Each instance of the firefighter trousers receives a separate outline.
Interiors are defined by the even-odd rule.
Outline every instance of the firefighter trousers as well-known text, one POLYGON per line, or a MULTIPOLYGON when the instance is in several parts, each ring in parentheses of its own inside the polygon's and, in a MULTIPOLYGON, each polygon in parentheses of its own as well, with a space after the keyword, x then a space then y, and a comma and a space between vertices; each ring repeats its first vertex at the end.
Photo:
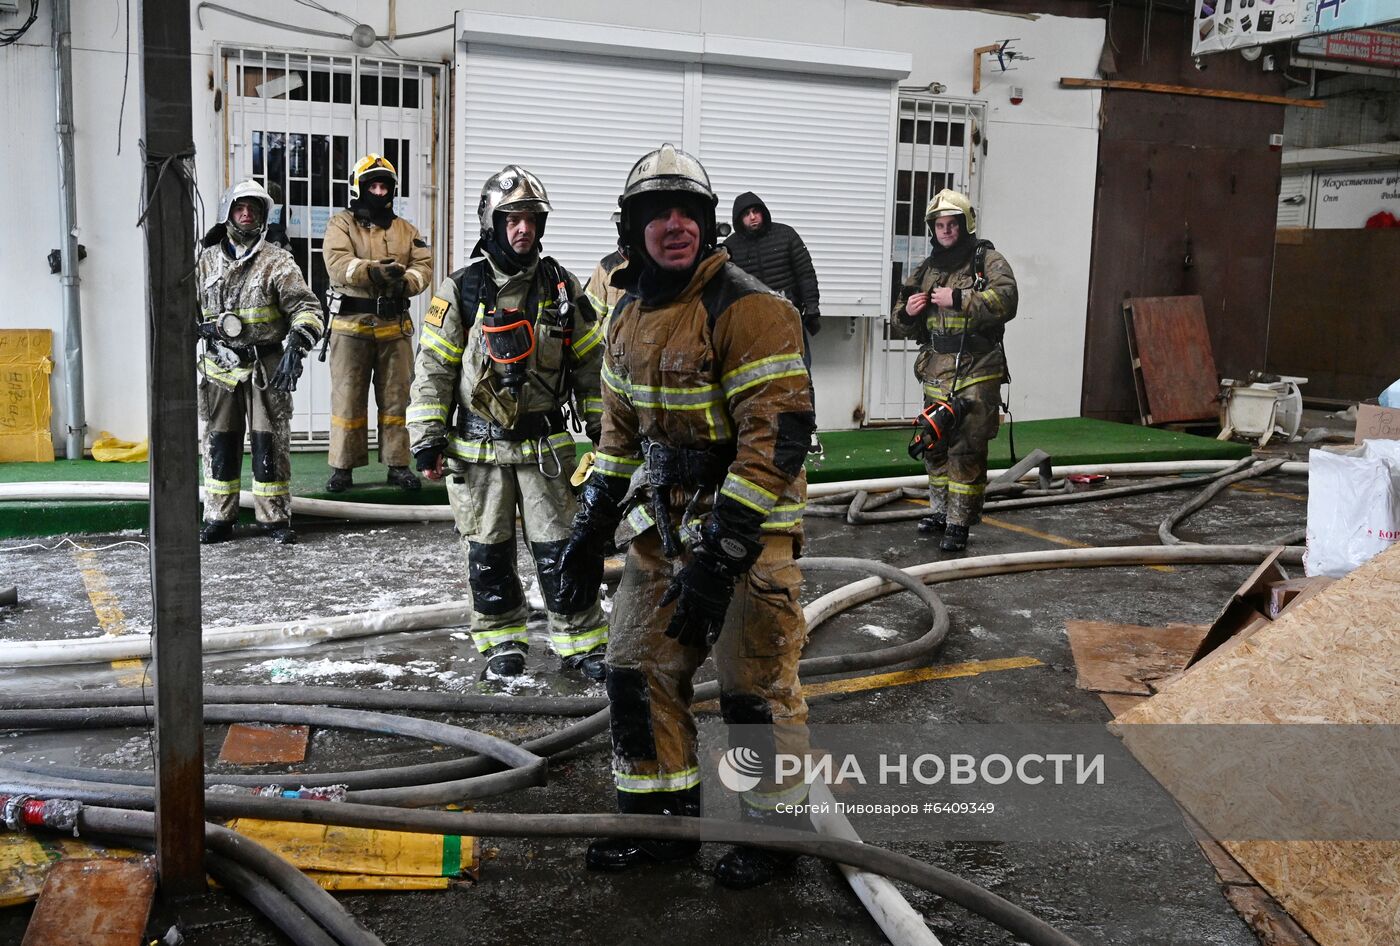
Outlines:
MULTIPOLYGON (((614 604, 607 663, 614 773, 619 809, 625 813, 700 814, 700 779, 695 725, 691 707, 694 674, 710 651, 684 646, 664 634, 676 605, 659 606, 673 574, 653 527, 633 539, 614 604)), ((713 653, 720 687, 720 706, 733 746, 750 748, 761 761, 761 781, 741 791, 745 810, 768 811, 805 799, 807 787, 799 776, 778 781, 768 760, 776 753, 804 756, 808 748, 807 709, 796 670, 808 632, 798 597, 802 576, 794 557, 794 538, 789 535, 764 536, 761 557, 738 584, 713 653)))
POLYGON ((397 319, 377 323, 371 319, 357 322, 355 335, 334 329, 329 346, 331 377, 331 437, 328 461, 333 468, 351 469, 368 465, 368 393, 372 384, 378 413, 379 459, 388 467, 410 466, 411 456, 405 420, 413 374, 413 346, 397 319))
MULTIPOLYGON (((988 447, 999 429, 1000 379, 973 384, 957 391, 957 395, 968 400, 971 406, 952 434, 925 454, 924 462, 928 476, 931 513, 945 513, 949 524, 969 526, 979 521, 987 483, 988 447)), ((925 406, 932 402, 926 395, 925 406)))
POLYGON ((462 471, 449 473, 447 483, 448 496, 465 559, 471 603, 470 634, 479 651, 505 644, 527 647, 527 605, 516 570, 515 520, 518 512, 522 521, 526 542, 534 560, 548 616, 548 634, 552 647, 562 658, 585 654, 607 646, 609 625, 598 600, 580 612, 564 612, 559 603, 557 562, 570 533, 577 504, 566 473, 549 479, 533 462, 516 464, 464 463, 462 471))
POLYGON ((261 356, 251 379, 240 382, 233 391, 205 378, 199 382, 199 414, 204 426, 203 447, 204 473, 204 518, 206 522, 234 522, 238 514, 244 436, 246 431, 251 446, 254 507, 258 523, 280 523, 290 521, 290 420, 293 412, 292 393, 257 386, 266 383, 276 371, 281 355, 274 349, 261 356))

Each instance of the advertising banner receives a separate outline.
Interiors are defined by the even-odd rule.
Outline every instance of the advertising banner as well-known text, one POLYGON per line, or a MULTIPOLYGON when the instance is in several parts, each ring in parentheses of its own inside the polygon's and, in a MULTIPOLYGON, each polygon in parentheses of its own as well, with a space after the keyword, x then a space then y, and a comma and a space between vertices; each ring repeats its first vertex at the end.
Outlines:
POLYGON ((1352 30, 1400 21, 1396 0, 1196 0, 1192 39, 1192 55, 1246 48, 1344 30, 1352 30))

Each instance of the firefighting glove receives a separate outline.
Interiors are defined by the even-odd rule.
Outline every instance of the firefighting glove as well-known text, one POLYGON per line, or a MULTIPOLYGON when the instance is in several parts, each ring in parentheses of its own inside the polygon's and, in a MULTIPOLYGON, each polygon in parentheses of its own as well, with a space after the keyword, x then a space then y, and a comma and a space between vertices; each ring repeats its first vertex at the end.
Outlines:
POLYGON ((738 581, 758 559, 762 546, 759 538, 763 516, 750 509, 722 496, 702 527, 699 541, 692 550, 690 561, 675 575, 659 604, 663 607, 675 600, 677 605, 665 633, 684 646, 709 648, 718 640, 738 581))
POLYGON ((570 536, 560 554, 557 565, 560 603, 565 613, 576 613, 590 606, 595 600, 602 583, 604 558, 622 515, 622 505, 629 483, 627 479, 595 472, 584 482, 570 536))
POLYGON ((805 310, 802 316, 802 322, 809 336, 815 337, 821 331, 822 325, 820 319, 820 312, 815 309, 805 310))
POLYGON ((371 283, 381 296, 402 295, 406 270, 404 265, 392 259, 377 260, 367 264, 367 273, 371 283))
POLYGON ((202 321, 197 324, 197 337, 211 341, 216 341, 220 338, 217 327, 217 322, 212 321, 202 321))
POLYGON ((421 473, 435 468, 445 449, 445 443, 437 443, 421 447, 413 452, 416 469, 421 473))
POLYGON ((288 334, 286 346, 281 360, 269 383, 272 389, 289 392, 294 391, 303 370, 302 363, 306 353, 314 344, 314 340, 298 329, 288 334))

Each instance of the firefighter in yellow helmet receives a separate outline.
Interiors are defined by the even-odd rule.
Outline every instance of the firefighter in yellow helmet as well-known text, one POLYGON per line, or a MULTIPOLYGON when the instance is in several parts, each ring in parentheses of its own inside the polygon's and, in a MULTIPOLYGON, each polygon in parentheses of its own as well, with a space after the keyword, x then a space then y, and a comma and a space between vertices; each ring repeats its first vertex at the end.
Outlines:
POLYGON ((406 490, 420 489, 419 478, 411 471, 406 415, 413 368, 412 325, 408 300, 428 288, 432 279, 431 249, 417 228, 394 213, 394 200, 399 190, 399 178, 391 162, 377 154, 368 154, 355 165, 350 178, 350 206, 327 222, 322 253, 332 289, 330 300, 331 441, 328 461, 332 470, 326 489, 339 493, 352 485, 352 469, 368 464, 368 393, 372 384, 378 411, 379 457, 388 468, 387 482, 406 490))
POLYGON ((961 551, 967 547, 970 526, 979 521, 986 485, 988 446, 999 428, 1000 385, 1009 379, 1003 343, 1004 325, 1015 316, 1018 303, 1017 283, 1009 263, 988 241, 976 238, 976 213, 965 195, 946 189, 937 193, 928 206, 925 218, 934 244, 931 252, 907 280, 890 323, 896 337, 915 337, 922 346, 914 370, 923 385, 925 408, 948 404, 939 421, 940 429, 923 457, 928 475, 930 514, 919 521, 918 531, 923 534, 942 534, 940 546, 943 551, 961 551))
MULTIPOLYGON (((667 144, 636 162, 621 196, 620 231, 628 262, 611 280, 627 293, 612 313, 605 341, 603 434, 560 565, 564 596, 590 597, 601 582, 603 552, 624 514, 633 537, 613 607, 607 678, 617 802, 621 812, 699 816, 701 783, 691 702, 693 674, 713 651, 721 691, 720 706, 734 744, 756 753, 769 774, 742 797, 745 818, 782 824, 784 807, 805 800, 805 783, 776 778, 775 752, 802 754, 807 746, 806 707, 796 673, 807 629, 797 595, 802 577, 794 558, 800 548, 806 483, 803 465, 814 423, 800 317, 792 305, 730 262, 727 250, 716 246, 715 194, 699 161, 667 144), (647 499, 628 512, 623 506, 636 475, 647 499)), ((591 869, 617 871, 642 863, 689 858, 698 845, 675 841, 608 839, 592 842, 585 861, 591 869)), ((741 846, 724 855, 715 869, 716 880, 730 887, 755 887, 791 863, 791 857, 741 846)))
POLYGON ((464 555, 471 598, 470 634, 487 662, 484 676, 501 680, 519 676, 525 669, 527 608, 516 570, 516 517, 519 513, 548 614, 548 637, 564 668, 595 680, 603 679, 608 626, 596 592, 566 602, 559 593, 556 565, 576 509, 570 478, 577 464, 573 429, 582 429, 596 444, 600 420, 601 323, 574 276, 540 249, 551 205, 543 185, 532 172, 510 164, 486 180, 477 209, 481 235, 470 263, 440 283, 425 319, 407 418, 417 467, 433 480, 444 477, 464 555))

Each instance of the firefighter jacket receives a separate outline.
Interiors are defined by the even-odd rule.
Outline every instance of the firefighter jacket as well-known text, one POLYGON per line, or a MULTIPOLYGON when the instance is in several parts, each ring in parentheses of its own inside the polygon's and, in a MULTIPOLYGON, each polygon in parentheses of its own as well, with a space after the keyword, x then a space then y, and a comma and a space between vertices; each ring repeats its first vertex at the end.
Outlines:
POLYGON ((611 280, 614 274, 626 266, 627 260, 620 251, 615 251, 599 261, 590 278, 586 288, 588 297, 604 326, 617 304, 625 294, 623 289, 612 285, 611 280))
POLYGON ((796 231, 788 225, 773 222, 767 207, 755 193, 747 192, 735 199, 732 219, 734 231, 724 243, 733 263, 773 290, 785 296, 798 308, 810 333, 815 334, 814 327, 819 331, 819 293, 817 277, 809 251, 796 231), (744 211, 756 205, 765 221, 758 231, 750 232, 741 221, 744 211))
POLYGON ((487 258, 476 260, 441 282, 426 314, 416 360, 407 421, 413 451, 446 443, 446 455, 462 461, 507 464, 538 461, 545 446, 572 470, 574 439, 558 418, 571 399, 582 415, 587 436, 596 443, 600 435, 602 403, 599 387, 602 358, 602 325, 574 277, 551 259, 543 257, 516 276, 507 277, 487 258), (503 387, 507 367, 492 360, 487 353, 485 323, 498 307, 520 309, 520 316, 530 324, 535 346, 522 363, 525 382, 516 393, 503 387), (546 271, 559 278, 551 286, 546 271))
POLYGON ((1005 354, 1001 344, 1005 323, 1015 317, 1018 303, 1017 283, 1008 261, 986 241, 981 241, 965 263, 943 272, 927 257, 906 281, 890 324, 895 337, 915 337, 923 347, 914 368, 930 397, 945 397, 978 383, 1008 381, 1005 354), (940 308, 931 304, 916 317, 906 314, 905 302, 911 294, 945 287, 959 290, 955 308, 940 308))
MULTIPOLYGON (((805 459, 815 421, 808 374, 802 359, 802 331, 796 309, 729 261, 729 253, 721 247, 700 262, 689 284, 671 301, 651 309, 629 292, 614 312, 607 333, 603 373, 604 423, 594 470, 608 476, 630 478, 643 463, 650 445, 708 451, 729 459, 727 471, 717 485, 721 494, 765 516, 764 533, 801 535, 801 518, 806 496, 805 459)), ((648 524, 644 506, 637 506, 628 522, 637 532, 648 524)), ((625 270, 620 279, 626 286, 637 277, 625 270)), ((672 490, 670 503, 679 512, 677 490, 672 490)))
POLYGON ((391 258, 405 266, 406 295, 411 297, 427 289, 432 283, 432 253, 428 244, 414 225, 400 217, 395 217, 387 230, 358 219, 352 210, 344 210, 334 215, 327 224, 322 249, 331 287, 344 295, 372 299, 378 294, 369 277, 366 263, 391 258))
POLYGON ((231 390, 252 375, 259 351, 270 345, 280 345, 292 328, 302 331, 313 344, 322 335, 322 308, 288 251, 260 240, 248 253, 236 259, 232 257, 224 241, 200 250, 195 275, 202 322, 217 322, 231 312, 241 324, 241 333, 230 341, 207 344, 199 365, 205 378, 231 390))

